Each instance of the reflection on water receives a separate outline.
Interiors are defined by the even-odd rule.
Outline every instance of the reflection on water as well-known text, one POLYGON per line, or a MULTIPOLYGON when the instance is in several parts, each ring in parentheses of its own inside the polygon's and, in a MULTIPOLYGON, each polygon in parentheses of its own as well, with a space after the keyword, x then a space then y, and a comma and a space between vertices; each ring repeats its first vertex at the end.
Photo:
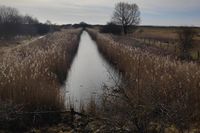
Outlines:
POLYGON ((94 42, 86 31, 84 31, 81 36, 81 38, 78 51, 76 57, 75 57, 70 70, 69 71, 65 87, 65 92, 66 104, 68 104, 69 100, 75 105, 75 108, 79 107, 81 103, 85 105, 91 100, 91 97, 95 98, 97 101, 103 92, 103 86, 105 85, 111 87, 115 85, 115 79, 114 81, 112 77, 118 77, 116 72, 115 71, 104 59, 99 52, 96 43, 94 42))

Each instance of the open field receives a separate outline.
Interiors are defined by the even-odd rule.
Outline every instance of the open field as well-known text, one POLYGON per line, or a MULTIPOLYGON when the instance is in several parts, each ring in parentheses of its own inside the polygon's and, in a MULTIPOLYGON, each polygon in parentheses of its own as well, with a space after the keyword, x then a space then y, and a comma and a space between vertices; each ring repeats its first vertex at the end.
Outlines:
MULTIPOLYGON (((59 111, 64 109, 64 103, 63 96, 60 92, 61 83, 65 80, 69 67, 78 47, 80 32, 81 34, 81 29, 72 29, 70 30, 63 30, 59 32, 51 33, 42 38, 27 43, 4 49, 4 53, 1 53, 0 62, 0 86, 1 84, 0 93, 1 111, 6 113, 6 114, 13 113, 12 111, 17 111, 21 112, 26 111, 59 111), (10 105, 7 109, 7 105, 10 105)), ((4 122, 4 119, 8 119, 3 117, 5 114, 1 113, 2 118, 0 122, 4 122)))
MULTIPOLYGON (((199 77, 200 73, 199 64, 191 62, 183 62, 173 59, 171 59, 165 56, 164 57, 150 53, 147 51, 143 51, 140 49, 121 44, 113 40, 109 34, 101 34, 97 32, 99 31, 89 29, 89 32, 97 42, 99 48, 108 60, 114 64, 122 73, 125 77, 125 81, 126 85, 118 87, 113 91, 119 93, 123 96, 120 100, 125 102, 125 104, 117 104, 122 107, 119 109, 122 114, 129 114, 127 120, 131 121, 133 125, 137 126, 138 132, 144 132, 148 130, 151 123, 156 123, 160 126, 160 130, 164 130, 166 127, 175 126, 178 130, 183 131, 196 128, 195 126, 199 124, 200 116, 199 112, 200 112, 199 96, 200 92, 200 79, 199 77)), ((117 98, 120 96, 116 94, 117 98)))
MULTIPOLYGON (((154 26, 150 27, 146 26, 147 27, 143 26, 139 26, 136 30, 136 33, 132 33, 139 37, 152 38, 163 40, 169 40, 169 41, 174 39, 175 41, 177 38, 177 32, 179 27, 155 27, 157 26, 153 27, 154 26)), ((196 27, 194 27, 198 33, 195 38, 195 40, 200 40, 200 28, 196 27)))
MULTIPOLYGON (((178 42, 179 44, 178 36, 177 32, 179 31, 178 27, 150 27, 140 26, 133 34, 134 37, 140 39, 144 39, 139 41, 141 41, 145 43, 159 48, 164 49, 173 53, 177 53, 175 54, 179 55, 179 49, 178 42)), ((197 34, 194 38, 194 42, 192 47, 190 50, 191 55, 195 60, 199 58, 198 55, 197 55, 200 50, 200 28, 196 27, 193 28, 196 30, 197 34)), ((132 36, 131 34, 130 36, 132 36)))

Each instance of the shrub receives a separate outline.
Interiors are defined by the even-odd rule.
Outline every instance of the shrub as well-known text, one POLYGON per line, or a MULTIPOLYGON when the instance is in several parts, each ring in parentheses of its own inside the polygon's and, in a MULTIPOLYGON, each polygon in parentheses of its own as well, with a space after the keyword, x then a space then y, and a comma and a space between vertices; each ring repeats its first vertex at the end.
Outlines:
POLYGON ((100 29, 100 32, 105 33, 110 33, 114 34, 119 35, 121 34, 122 30, 121 26, 115 24, 111 22, 110 23, 106 23, 108 24, 104 26, 100 29))
POLYGON ((181 53, 180 57, 184 59, 188 59, 190 58, 189 49, 191 49, 193 45, 195 35, 197 35, 197 34, 196 30, 192 27, 180 27, 177 32, 179 41, 179 45, 181 53))

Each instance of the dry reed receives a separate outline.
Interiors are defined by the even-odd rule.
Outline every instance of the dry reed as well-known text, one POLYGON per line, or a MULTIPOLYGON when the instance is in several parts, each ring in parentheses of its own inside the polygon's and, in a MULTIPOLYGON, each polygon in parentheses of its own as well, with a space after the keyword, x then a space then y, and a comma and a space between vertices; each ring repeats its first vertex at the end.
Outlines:
POLYGON ((81 29, 72 29, 70 30, 64 30, 50 34, 46 35, 46 36, 28 44, 22 45, 17 46, 13 48, 9 48, 1 55, 0 60, 0 101, 10 101, 14 104, 23 104, 23 110, 29 111, 42 110, 61 110, 64 108, 64 104, 63 97, 59 90, 61 82, 66 78, 67 70, 69 69, 71 61, 75 53, 78 46, 81 29))
POLYGON ((92 29, 88 29, 90 34, 97 42, 98 46, 100 50, 105 56, 109 61, 116 65, 116 66, 123 74, 127 83, 126 88, 122 88, 126 91, 118 91, 123 92, 132 108, 129 110, 131 115, 130 119, 135 122, 139 132, 144 132, 147 130, 142 130, 146 127, 144 125, 154 121, 165 124, 163 126, 175 125, 178 128, 183 131, 185 129, 191 128, 194 123, 200 123, 200 72, 199 65, 193 62, 183 62, 167 57, 163 57, 144 51, 140 49, 131 47, 128 45, 124 45, 117 42, 108 34, 102 34, 97 31, 92 29))

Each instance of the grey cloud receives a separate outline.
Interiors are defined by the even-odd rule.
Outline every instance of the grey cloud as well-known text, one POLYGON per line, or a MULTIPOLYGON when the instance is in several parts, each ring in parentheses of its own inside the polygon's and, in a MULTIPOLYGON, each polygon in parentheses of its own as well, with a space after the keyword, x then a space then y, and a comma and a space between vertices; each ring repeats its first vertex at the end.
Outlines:
MULTIPOLYGON (((40 20, 45 21, 48 19, 54 22, 61 23, 73 23, 77 22, 84 21, 91 23, 105 23, 110 20, 110 18, 112 14, 115 3, 120 2, 118 1, 123 1, 131 3, 133 2, 138 4, 141 10, 142 14, 162 15, 163 12, 169 12, 167 11, 176 12, 182 12, 191 10, 200 9, 200 7, 199 0, 0 0, 0 3, 4 5, 12 6, 18 8, 21 12, 25 14, 27 13, 39 18, 40 20)), ((148 18, 143 18, 142 24, 153 23, 158 24, 156 23, 166 24, 167 21, 162 20, 158 18, 157 23, 152 21, 148 18)), ((200 21, 198 20, 193 22, 187 21, 184 22, 188 22, 189 24, 193 24, 195 23, 200 21)), ((174 24, 179 23, 177 19, 176 22, 174 20, 174 24)))

